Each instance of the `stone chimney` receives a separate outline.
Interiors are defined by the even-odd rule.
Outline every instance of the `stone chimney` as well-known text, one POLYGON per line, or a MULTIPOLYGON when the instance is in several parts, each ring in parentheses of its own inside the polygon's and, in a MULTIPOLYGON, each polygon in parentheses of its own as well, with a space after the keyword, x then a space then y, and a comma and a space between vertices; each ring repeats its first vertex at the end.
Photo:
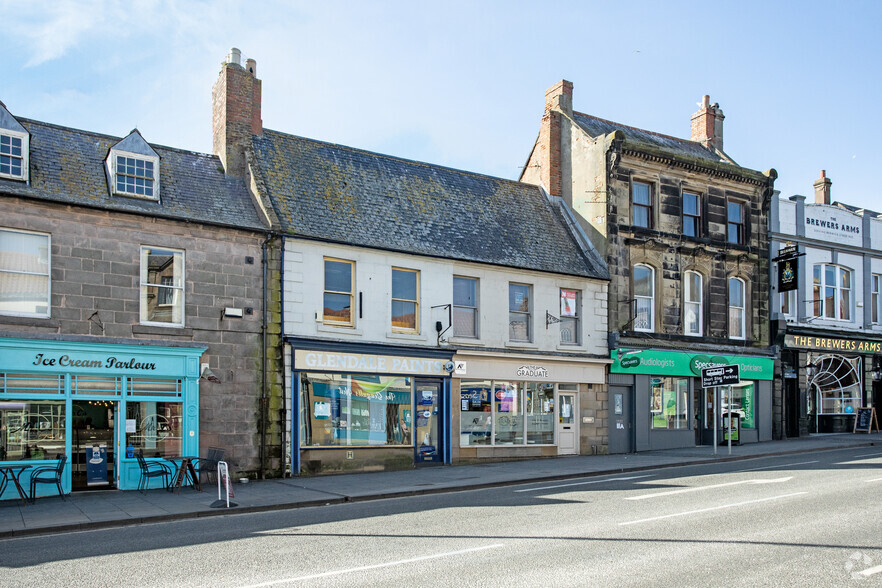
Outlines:
POLYGON ((248 58, 244 68, 241 63, 241 51, 233 47, 223 63, 217 80, 212 88, 213 114, 213 152, 220 157, 226 173, 231 176, 244 177, 246 170, 245 152, 251 149, 251 135, 262 135, 263 130, 261 115, 261 82, 256 75, 256 61, 248 58))
POLYGON ((562 169, 561 136, 562 130, 561 113, 572 116, 572 104, 573 84, 567 80, 562 80, 549 88, 545 94, 545 109, 541 123, 539 141, 537 146, 540 165, 540 181, 550 195, 558 197, 562 196, 562 169))
POLYGON ((717 103, 710 105, 709 100, 709 95, 704 95, 700 109, 691 117, 691 140, 699 142, 704 146, 710 149, 714 149, 723 152, 723 124, 724 116, 722 111, 717 103))
POLYGON ((826 177, 826 174, 825 170, 821 170, 819 179, 814 182, 815 200, 815 204, 831 204, 831 187, 832 181, 826 177))

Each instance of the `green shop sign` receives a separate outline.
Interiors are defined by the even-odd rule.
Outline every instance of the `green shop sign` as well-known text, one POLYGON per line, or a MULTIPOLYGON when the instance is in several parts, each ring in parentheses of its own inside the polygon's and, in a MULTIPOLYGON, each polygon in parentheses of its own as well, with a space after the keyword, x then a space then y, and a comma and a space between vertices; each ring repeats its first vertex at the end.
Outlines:
POLYGON ((632 349, 611 350, 611 357, 614 361, 611 366, 611 373, 628 374, 640 374, 660 376, 678 376, 701 377, 701 369, 725 365, 739 365, 741 380, 773 380, 774 368, 774 359, 749 356, 732 356, 695 354, 682 352, 632 349))

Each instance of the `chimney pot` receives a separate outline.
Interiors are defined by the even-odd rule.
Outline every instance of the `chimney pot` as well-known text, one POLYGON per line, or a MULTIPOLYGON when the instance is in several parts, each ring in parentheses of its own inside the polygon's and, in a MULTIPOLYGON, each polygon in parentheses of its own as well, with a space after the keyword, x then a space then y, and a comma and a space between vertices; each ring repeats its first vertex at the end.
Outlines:
POLYGON ((261 80, 256 77, 256 61, 249 58, 246 63, 247 70, 241 66, 241 51, 232 47, 212 89, 213 115, 213 152, 218 155, 228 176, 243 177, 247 174, 246 153, 252 148, 252 135, 262 135, 263 131, 261 115, 261 80))
POLYGON ((241 51, 236 47, 230 49, 226 62, 237 65, 241 65, 241 51))
POLYGON ((717 102, 711 105, 709 95, 704 95, 698 112, 692 115, 691 122, 691 140, 700 143, 707 148, 713 150, 723 151, 723 125, 724 115, 717 102))
POLYGON ((256 68, 256 60, 250 58, 246 60, 246 69, 252 76, 257 77, 256 68))

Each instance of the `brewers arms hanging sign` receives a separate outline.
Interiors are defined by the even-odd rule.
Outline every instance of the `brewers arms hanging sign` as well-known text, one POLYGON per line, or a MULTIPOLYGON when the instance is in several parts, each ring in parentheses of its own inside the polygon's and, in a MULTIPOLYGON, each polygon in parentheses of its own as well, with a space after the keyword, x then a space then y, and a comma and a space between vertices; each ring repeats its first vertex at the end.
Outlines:
POLYGON ((785 346, 789 348, 798 348, 818 350, 865 353, 882 353, 882 341, 878 341, 838 338, 824 337, 805 335, 785 335, 785 346))

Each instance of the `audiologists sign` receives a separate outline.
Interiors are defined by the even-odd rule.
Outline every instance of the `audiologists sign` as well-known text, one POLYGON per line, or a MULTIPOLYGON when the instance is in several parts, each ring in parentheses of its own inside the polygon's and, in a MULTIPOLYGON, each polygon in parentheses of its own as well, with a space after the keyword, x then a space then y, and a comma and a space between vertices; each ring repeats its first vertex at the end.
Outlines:
POLYGON ((614 361, 611 367, 611 373, 628 374, 640 374, 662 376, 677 376, 700 377, 702 369, 728 365, 738 365, 742 380, 772 380, 774 372, 774 361, 770 358, 747 356, 729 356, 652 350, 630 349, 611 350, 611 356, 614 361))

